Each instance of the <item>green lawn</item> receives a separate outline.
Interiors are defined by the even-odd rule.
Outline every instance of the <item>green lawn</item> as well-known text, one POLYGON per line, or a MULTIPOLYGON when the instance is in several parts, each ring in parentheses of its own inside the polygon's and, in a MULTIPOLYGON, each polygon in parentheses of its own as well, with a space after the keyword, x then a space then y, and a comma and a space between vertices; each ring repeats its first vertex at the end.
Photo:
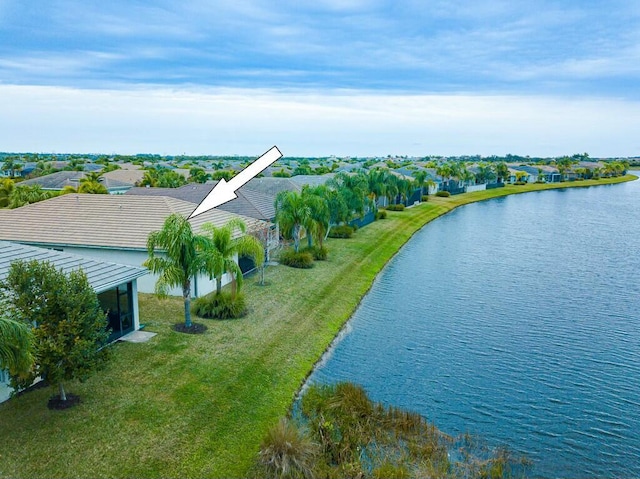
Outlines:
MULTIPOLYGON (((45 405, 52 389, 40 389, 0 405, 0 477, 241 477, 248 474, 266 430, 288 411, 295 394, 309 372, 369 288, 374 277, 394 253, 424 224, 459 205, 500 195, 548 188, 544 185, 526 185, 442 198, 430 198, 429 202, 402 212, 390 212, 388 218, 363 228, 350 240, 328 240, 329 261, 317 263, 313 270, 296 270, 282 266, 270 267, 267 272, 268 286, 257 286, 255 278, 249 279, 245 290, 251 313, 243 319, 230 321, 199 320, 210 327, 205 335, 193 336, 172 332, 171 324, 182 321, 181 299, 160 300, 148 294, 140 297, 141 322, 158 336, 143 344, 117 343, 114 347, 114 359, 107 368, 85 383, 71 383, 67 389, 83 398, 81 405, 66 411, 49 411, 45 405)), ((566 183, 561 186, 585 186, 607 182, 603 181, 566 183)))

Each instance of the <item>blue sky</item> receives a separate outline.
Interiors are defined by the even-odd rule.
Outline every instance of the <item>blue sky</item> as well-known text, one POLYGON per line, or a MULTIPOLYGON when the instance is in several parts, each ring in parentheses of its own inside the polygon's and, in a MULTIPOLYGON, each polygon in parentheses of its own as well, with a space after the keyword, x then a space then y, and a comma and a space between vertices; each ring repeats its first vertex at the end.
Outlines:
POLYGON ((587 151, 594 156, 640 156, 640 139, 635 132, 640 121, 640 1, 431 1, 323 0, 311 2, 287 1, 138 1, 0 0, 0 101, 4 110, 0 124, 0 151, 75 151, 231 154, 258 154, 276 143, 286 155, 489 154, 515 153, 548 156, 587 151))

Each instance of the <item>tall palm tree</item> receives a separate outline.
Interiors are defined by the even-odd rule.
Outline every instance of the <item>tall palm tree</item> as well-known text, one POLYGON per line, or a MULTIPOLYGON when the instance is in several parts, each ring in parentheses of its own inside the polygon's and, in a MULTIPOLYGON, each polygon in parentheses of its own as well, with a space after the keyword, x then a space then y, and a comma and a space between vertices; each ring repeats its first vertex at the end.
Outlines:
POLYGON ((32 331, 29 325, 6 317, 0 316, 0 370, 7 369, 12 374, 18 374, 28 372, 33 363, 32 346, 32 331))
POLYGON ((210 240, 217 253, 209 257, 208 268, 209 274, 216 279, 216 293, 220 295, 222 286, 222 276, 226 273, 230 274, 232 282, 232 296, 235 297, 236 293, 240 291, 243 279, 242 272, 236 260, 236 256, 248 256, 253 259, 256 265, 261 265, 264 261, 264 248, 258 239, 249 235, 244 235, 233 239, 235 231, 246 232, 246 224, 238 218, 234 218, 222 227, 216 227, 210 223, 205 223, 201 229, 210 236, 210 240))
POLYGON ((310 218, 306 225, 308 246, 312 247, 314 237, 318 242, 319 245, 322 249, 324 238, 330 226, 330 214, 328 201, 329 195, 328 187, 321 185, 315 187, 305 186, 302 191, 302 195, 310 211, 310 218))
POLYGON ((308 224, 311 217, 311 209, 301 194, 295 191, 282 191, 277 194, 275 202, 276 216, 276 220, 280 227, 280 230, 286 235, 291 235, 294 242, 294 249, 296 253, 299 251, 299 246, 302 229, 308 224))
POLYGON ((169 288, 181 286, 183 295, 185 320, 185 327, 190 328, 192 324, 190 309, 192 278, 199 274, 208 272, 208 267, 215 259, 216 252, 210 239, 202 235, 195 234, 192 230, 191 224, 182 215, 172 214, 165 221, 162 229, 151 233, 147 239, 148 259, 142 264, 153 273, 160 274, 155 287, 157 295, 166 296, 169 288))

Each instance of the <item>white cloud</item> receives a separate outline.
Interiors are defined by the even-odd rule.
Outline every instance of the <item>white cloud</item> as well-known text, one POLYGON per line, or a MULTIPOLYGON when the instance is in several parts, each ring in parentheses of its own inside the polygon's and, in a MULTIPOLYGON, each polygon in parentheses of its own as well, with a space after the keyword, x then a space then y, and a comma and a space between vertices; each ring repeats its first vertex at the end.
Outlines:
POLYGON ((316 92, 227 89, 210 91, 198 90, 143 89, 122 91, 108 90, 81 90, 45 87, 0 86, 0 102, 4 109, 0 126, 0 150, 9 151, 198 154, 239 154, 258 155, 276 143, 286 155, 322 156, 331 154, 356 156, 397 154, 419 155, 436 154, 515 154, 549 156, 587 151, 593 156, 640 156, 640 142, 636 133, 640 118, 640 103, 610 99, 566 99, 540 96, 408 95, 368 93, 346 91, 316 92))

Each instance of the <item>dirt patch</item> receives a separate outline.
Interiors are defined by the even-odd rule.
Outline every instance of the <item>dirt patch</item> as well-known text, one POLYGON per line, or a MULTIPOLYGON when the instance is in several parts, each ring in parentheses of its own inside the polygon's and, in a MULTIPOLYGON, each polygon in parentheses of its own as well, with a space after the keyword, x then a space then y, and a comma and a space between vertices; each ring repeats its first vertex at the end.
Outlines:
POLYGON ((186 327, 184 323, 178 323, 173 325, 173 330, 177 332, 189 334, 204 334, 207 330, 207 326, 199 323, 192 323, 190 327, 186 327))
POLYGON ((66 394, 67 399, 63 401, 59 395, 51 396, 48 402, 48 408, 51 410, 63 410, 75 406, 81 402, 81 400, 79 396, 72 394, 66 394))

